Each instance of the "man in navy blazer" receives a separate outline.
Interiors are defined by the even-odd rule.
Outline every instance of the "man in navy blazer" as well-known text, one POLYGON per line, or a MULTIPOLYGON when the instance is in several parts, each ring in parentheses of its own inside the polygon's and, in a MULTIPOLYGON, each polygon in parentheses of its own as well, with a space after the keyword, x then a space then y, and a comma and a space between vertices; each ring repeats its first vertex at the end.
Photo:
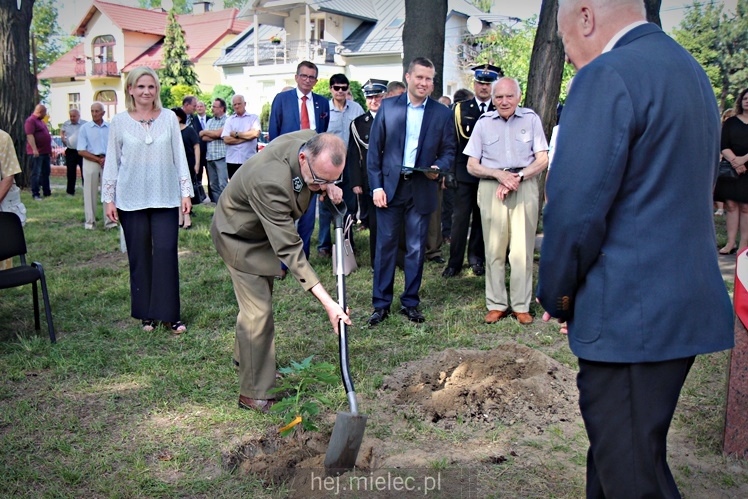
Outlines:
POLYGON ((455 130, 451 110, 428 96, 433 92, 434 65, 428 58, 416 58, 410 64, 406 74, 407 92, 399 96, 383 100, 372 126, 367 159, 368 176, 377 218, 377 236, 372 301, 374 312, 368 320, 370 327, 387 318, 393 297, 394 277, 401 227, 404 223, 406 249, 404 261, 405 288, 400 298, 402 307, 400 312, 414 322, 424 322, 425 318, 417 308, 420 302, 418 294, 422 277, 427 233, 430 215, 437 207, 438 170, 449 170, 454 160, 455 150, 454 136, 455 130), (436 169, 434 173, 416 172, 413 168, 436 169))
POLYGON ((711 193, 717 176, 720 122, 713 89, 701 66, 657 25, 646 23, 642 0, 560 0, 557 26, 569 60, 578 70, 560 122, 552 171, 549 175, 537 296, 549 316, 568 321, 569 346, 579 359, 580 408, 590 442, 587 463, 587 497, 681 497, 666 461, 666 437, 682 386, 696 355, 733 347, 733 312, 717 262, 711 193))
MULTIPOLYGON (((318 69, 316 65, 309 61, 303 61, 298 64, 295 76, 296 88, 277 94, 272 103, 268 131, 270 141, 283 134, 304 129, 313 129, 320 133, 326 132, 329 124, 329 101, 324 97, 311 91, 317 81, 318 69)), ((311 200, 308 209, 297 222, 297 231, 302 239, 305 255, 309 257, 311 236, 314 228, 317 199, 315 194, 311 200)), ((282 264, 281 279, 286 276, 286 267, 282 264)))

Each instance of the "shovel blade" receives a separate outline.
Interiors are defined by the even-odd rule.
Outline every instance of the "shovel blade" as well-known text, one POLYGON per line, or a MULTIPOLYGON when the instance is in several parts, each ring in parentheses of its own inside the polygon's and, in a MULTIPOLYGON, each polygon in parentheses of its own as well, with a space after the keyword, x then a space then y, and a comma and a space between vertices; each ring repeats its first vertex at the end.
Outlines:
POLYGON ((367 416, 360 414, 355 414, 344 412, 338 412, 329 445, 325 457, 324 464, 328 474, 339 474, 354 468, 364 435, 367 416))

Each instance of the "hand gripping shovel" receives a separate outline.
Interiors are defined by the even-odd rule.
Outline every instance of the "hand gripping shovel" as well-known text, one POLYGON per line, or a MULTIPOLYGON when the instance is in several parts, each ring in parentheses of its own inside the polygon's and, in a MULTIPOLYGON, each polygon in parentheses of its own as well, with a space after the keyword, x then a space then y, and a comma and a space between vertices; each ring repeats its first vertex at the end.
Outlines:
MULTIPOLYGON (((349 371, 347 332, 347 326, 342 319, 339 323, 339 355, 342 379, 347 395, 350 407, 350 412, 338 412, 331 438, 325 458, 324 464, 328 474, 339 474, 354 468, 364 434, 367 416, 358 413, 355 390, 349 371)), ((326 197, 325 204, 333 216, 335 228, 335 255, 337 266, 337 292, 338 302, 343 310, 347 310, 346 303, 344 257, 344 218, 347 210, 344 202, 336 206, 326 197)))

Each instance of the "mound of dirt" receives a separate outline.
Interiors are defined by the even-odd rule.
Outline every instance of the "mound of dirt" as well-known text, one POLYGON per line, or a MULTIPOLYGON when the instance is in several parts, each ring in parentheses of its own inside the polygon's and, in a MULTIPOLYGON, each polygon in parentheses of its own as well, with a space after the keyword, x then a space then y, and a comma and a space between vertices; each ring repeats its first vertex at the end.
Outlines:
POLYGON ((540 430, 550 424, 572 420, 579 416, 578 399, 574 372, 551 358, 531 348, 516 344, 506 344, 487 351, 447 349, 418 361, 406 363, 384 380, 383 392, 394 394, 393 403, 398 406, 407 406, 421 414, 425 421, 449 426, 449 421, 459 418, 464 421, 493 423, 497 420, 506 425, 523 422, 540 430))

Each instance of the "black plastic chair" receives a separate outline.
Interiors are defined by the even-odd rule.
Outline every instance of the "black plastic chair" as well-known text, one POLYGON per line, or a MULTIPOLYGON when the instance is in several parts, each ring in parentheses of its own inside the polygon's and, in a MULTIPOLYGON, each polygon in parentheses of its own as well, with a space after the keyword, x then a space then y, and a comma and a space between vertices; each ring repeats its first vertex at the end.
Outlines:
POLYGON ((19 256, 21 265, 5 270, 0 270, 0 289, 6 289, 32 283, 35 326, 36 330, 40 330, 40 318, 37 285, 37 281, 40 281, 50 339, 52 343, 56 342, 55 332, 52 320, 52 316, 44 273, 41 263, 33 262, 28 266, 26 262, 26 254, 27 250, 23 228, 20 220, 15 213, 0 212, 0 261, 17 256, 19 256))

